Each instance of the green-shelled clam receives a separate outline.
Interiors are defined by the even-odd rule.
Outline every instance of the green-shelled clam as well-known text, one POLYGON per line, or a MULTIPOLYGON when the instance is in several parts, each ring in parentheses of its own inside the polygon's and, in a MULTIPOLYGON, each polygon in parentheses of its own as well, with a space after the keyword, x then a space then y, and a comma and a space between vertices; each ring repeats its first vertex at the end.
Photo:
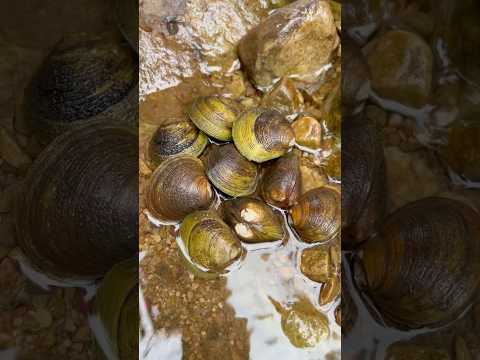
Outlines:
POLYGON ((197 264, 211 272, 218 273, 223 273, 226 268, 241 258, 243 251, 239 238, 221 218, 216 212, 207 210, 194 212, 185 217, 180 227, 179 233, 188 254, 193 263, 197 264))
POLYGON ((138 331, 139 323, 138 300, 139 293, 138 274, 138 259, 136 257, 117 264, 109 271, 102 281, 97 291, 94 303, 94 314, 98 319, 100 328, 105 331, 96 334, 99 338, 96 339, 96 354, 99 359, 108 359, 108 354, 112 354, 122 360, 135 358, 138 352, 138 331))
POLYGON ((232 139, 232 126, 241 111, 241 107, 240 104, 228 98, 219 96, 210 96, 206 97, 200 97, 194 100, 188 107, 187 112, 190 118, 197 127, 208 135, 215 139, 223 141, 228 141, 232 139))
POLYGON ((226 201, 223 206, 223 216, 227 224, 229 224, 241 240, 248 243, 252 243, 269 242, 283 240, 287 234, 283 224, 283 218, 270 207, 260 200, 254 198, 244 197, 226 201))
POLYGON ((242 155, 251 161, 259 162, 260 163, 277 158, 287 153, 294 144, 295 140, 295 136, 292 128, 289 122, 278 112, 274 110, 261 110, 255 109, 246 111, 239 116, 238 120, 234 122, 232 132, 233 140, 237 148, 242 155))
POLYGON ((218 190, 232 197, 247 196, 255 192, 259 178, 259 168, 257 164, 249 161, 238 152, 234 145, 230 143, 222 146, 214 145, 210 145, 202 156, 202 160, 204 164, 208 178, 218 190))

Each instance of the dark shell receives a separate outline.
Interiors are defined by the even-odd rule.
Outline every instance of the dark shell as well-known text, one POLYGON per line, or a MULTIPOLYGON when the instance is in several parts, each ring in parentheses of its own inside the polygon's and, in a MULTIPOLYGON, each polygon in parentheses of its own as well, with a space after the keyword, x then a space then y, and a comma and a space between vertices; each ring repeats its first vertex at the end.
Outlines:
POLYGON ((109 35, 94 37, 84 34, 75 34, 67 37, 57 44, 35 75, 27 91, 25 109, 26 115, 34 130, 42 134, 42 138, 46 143, 52 138, 76 126, 114 121, 118 123, 134 123, 138 117, 138 62, 137 58, 128 45, 109 35))
POLYGON ((156 168, 160 163, 169 158, 181 155, 186 155, 199 156, 203 151, 207 145, 208 139, 205 134, 198 130, 191 121, 181 121, 160 126, 153 135, 149 142, 147 155, 149 164, 152 168, 156 168))
POLYGON ((193 156, 183 155, 164 161, 154 172, 151 177, 146 196, 147 207, 151 214, 157 219, 161 221, 169 221, 176 222, 180 221, 188 214, 196 210, 208 209, 212 202, 214 195, 210 184, 208 181, 202 162, 193 156))
POLYGON ((294 229, 296 230, 302 241, 309 243, 325 242, 335 237, 340 231, 341 214, 340 199, 340 194, 338 190, 330 187, 324 187, 315 189, 309 191, 300 197, 297 203, 291 208, 290 213, 294 229))
POLYGON ((367 241, 363 248, 363 258, 359 261, 365 273, 365 289, 384 318, 399 328, 436 327, 457 318, 471 303, 480 286, 480 214, 470 205, 459 198, 431 197, 404 206, 388 217, 378 234, 367 241))
POLYGON ((31 168, 25 182, 16 211, 16 225, 18 240, 23 251, 35 266, 44 272, 63 278, 97 278, 105 274, 115 263, 132 256, 138 251, 138 139, 134 134, 123 128, 104 125, 96 125, 75 129, 59 137, 41 153, 31 168))
POLYGON ((255 192, 259 176, 259 172, 258 165, 247 160, 239 153, 233 144, 228 144, 222 146, 212 145, 208 147, 205 153, 202 157, 208 177, 217 189, 226 194, 234 197, 251 195, 255 192))
POLYGON ((293 151, 276 160, 267 167, 262 179, 260 190, 262 198, 269 204, 285 209, 290 208, 297 200, 300 195, 301 188, 300 157, 297 152, 293 151))
POLYGON ((138 14, 139 8, 139 0, 116 0, 116 18, 120 29, 134 51, 135 50, 138 54, 139 42, 139 18, 138 14))
POLYGON ((342 156, 341 160, 342 174, 342 231, 343 235, 342 240, 344 245, 351 245, 365 240, 372 231, 378 226, 378 222, 383 218, 386 206, 386 195, 385 164, 383 147, 378 130, 371 124, 358 120, 344 121, 342 132, 342 156))

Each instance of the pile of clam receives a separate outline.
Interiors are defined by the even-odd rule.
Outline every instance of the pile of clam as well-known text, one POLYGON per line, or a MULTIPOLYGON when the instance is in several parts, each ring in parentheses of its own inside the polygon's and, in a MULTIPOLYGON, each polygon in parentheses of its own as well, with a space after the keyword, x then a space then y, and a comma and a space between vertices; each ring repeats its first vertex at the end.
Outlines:
MULTIPOLYGON (((335 300, 340 295, 340 185, 328 178, 315 163, 314 157, 294 147, 300 135, 305 137, 305 132, 295 131, 298 121, 319 123, 314 118, 301 115, 293 126, 280 112, 267 108, 250 108, 237 101, 221 96, 195 98, 185 111, 185 117, 178 121, 160 126, 152 136, 147 148, 146 159, 153 172, 146 192, 146 203, 150 220, 157 224, 179 224, 178 241, 182 254, 192 270, 201 276, 217 276, 226 274, 239 266, 247 251, 273 246, 280 246, 288 241, 296 241, 301 252, 299 268, 304 275, 321 286, 319 304, 324 305, 335 300)), ((307 126, 310 139, 320 141, 320 134, 307 126)))
MULTIPOLYGON (((463 351, 455 350, 457 358, 477 358, 480 346, 478 331, 472 330, 471 318, 475 328, 479 318, 471 310, 479 306, 480 276, 480 194, 477 189, 480 178, 478 108, 478 62, 469 63, 473 49, 478 49, 478 37, 472 36, 472 29, 479 27, 467 14, 478 14, 478 4, 464 2, 416 3, 404 8, 399 3, 391 7, 372 1, 357 3, 348 0, 343 23, 350 29, 342 39, 344 55, 343 90, 344 115, 342 134, 342 210, 342 248, 354 275, 350 286, 344 286, 342 293, 344 316, 342 331, 346 335, 345 345, 355 347, 356 339, 348 343, 350 333, 355 324, 359 325, 353 337, 367 335, 365 317, 361 319, 349 292, 360 290, 356 304, 367 308, 375 321, 385 327, 395 328, 409 340, 403 343, 387 344, 396 338, 381 339, 393 352, 387 359, 450 358, 449 339, 454 337, 471 339, 463 351), (406 332, 413 329, 429 331, 420 347, 414 333, 406 332), (433 347, 435 335, 442 339, 442 344, 433 347), (461 27, 456 26, 459 13, 465 21, 461 27), (422 154, 428 154, 431 161, 427 162, 422 154), (363 27, 367 31, 355 31, 363 27), (404 174, 399 168, 408 170, 404 174)), ((364 353, 365 348, 356 348, 357 354, 364 353)), ((343 277, 349 278, 349 270, 343 277)))

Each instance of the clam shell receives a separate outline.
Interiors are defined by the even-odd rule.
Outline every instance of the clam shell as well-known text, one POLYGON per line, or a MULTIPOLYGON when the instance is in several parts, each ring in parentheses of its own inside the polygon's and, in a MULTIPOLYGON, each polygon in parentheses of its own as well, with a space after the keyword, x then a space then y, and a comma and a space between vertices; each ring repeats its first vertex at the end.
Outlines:
POLYGON ((214 194, 206 176, 203 164, 199 159, 189 155, 182 155, 164 161, 153 173, 146 193, 147 208, 152 215, 157 219, 161 221, 169 221, 176 222, 180 221, 187 215, 195 210, 208 209, 212 203, 214 194))
POLYGON ((233 144, 229 144, 221 146, 211 145, 202 157, 208 178, 218 190, 230 196, 236 197, 241 196, 247 196, 254 193, 259 179, 259 170, 258 165, 247 160, 238 152, 233 144))
POLYGON ((437 327, 455 319, 469 306, 480 287, 480 214, 468 204, 459 200, 442 196, 426 198, 404 206, 388 217, 378 234, 367 241, 363 248, 363 258, 359 261, 365 273, 366 282, 364 287, 385 320, 400 328, 437 327))
POLYGON ((169 158, 181 155, 191 155, 195 157, 199 156, 208 144, 208 140, 207 136, 196 128, 192 122, 188 121, 182 121, 174 123, 160 126, 153 135, 149 143, 147 152, 147 157, 152 168, 156 168, 160 163, 169 158))
POLYGON ((33 78, 27 90, 25 108, 26 116, 33 129, 41 134, 42 141, 46 143, 56 136, 77 126, 107 122, 128 123, 134 124, 138 117, 138 61, 136 56, 126 44, 120 42, 118 38, 105 34, 95 37, 84 34, 74 34, 68 36, 57 44, 33 78))
POLYGON ((221 219, 214 211, 197 211, 186 216, 180 227, 180 236, 193 262, 200 265, 209 270, 220 273, 242 256, 243 252, 239 239, 231 229, 221 219))
POLYGON ((277 158, 285 154, 293 145, 295 141, 295 136, 292 128, 290 124, 279 112, 272 110, 263 111, 261 110, 251 110, 243 113, 233 125, 232 132, 233 140, 237 148, 242 155, 251 161, 259 162, 260 163, 277 158))
POLYGON ((97 125, 75 129, 59 137, 40 154, 30 169, 18 199, 15 214, 18 241, 23 251, 35 266, 44 272, 63 278, 95 279, 105 274, 114 264, 135 254, 138 249, 138 140, 134 134, 123 128, 106 125, 97 125))
POLYGON ((298 202, 294 205, 290 211, 293 226, 300 237, 302 241, 309 243, 325 242, 337 236, 340 231, 341 215, 340 192, 336 189, 327 187, 323 187, 310 190, 299 198, 298 202))

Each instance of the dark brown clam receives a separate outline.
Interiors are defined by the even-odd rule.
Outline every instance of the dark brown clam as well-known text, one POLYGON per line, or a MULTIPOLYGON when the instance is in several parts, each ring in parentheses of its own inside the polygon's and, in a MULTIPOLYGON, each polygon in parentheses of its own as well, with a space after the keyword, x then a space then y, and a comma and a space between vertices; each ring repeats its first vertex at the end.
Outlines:
POLYGON ((119 40, 117 36, 106 34, 94 37, 84 34, 75 34, 68 36, 58 43, 37 72, 28 88, 26 96, 25 114, 33 129, 41 134, 43 142, 48 142, 52 138, 76 126, 108 122, 127 123, 135 123, 137 118, 138 96, 138 61, 135 54, 125 42, 119 40))
POLYGON ((378 226, 378 222, 383 218, 386 206, 386 196, 385 163, 382 143, 379 132, 375 126, 363 121, 363 117, 344 121, 342 132, 342 155, 341 164, 343 177, 342 178, 342 231, 343 235, 342 239, 343 245, 353 245, 365 240, 372 231, 378 226))
POLYGON ((388 217, 378 234, 367 241, 363 248, 363 256, 359 263, 365 274, 365 290, 385 320, 400 328, 436 327, 447 323, 457 318, 472 302, 480 286, 480 214, 468 202, 457 196, 444 196, 423 199, 404 206, 388 217))
POLYGON ((297 200, 300 195, 301 187, 300 160, 301 162, 300 155, 295 151, 291 151, 291 152, 274 161, 274 162, 267 167, 262 179, 260 187, 260 192, 263 199, 270 204, 285 209, 290 208, 297 200))
POLYGON ((161 221, 169 221, 176 222, 180 221, 188 214, 196 210, 208 209, 212 202, 214 195, 213 190, 207 178, 203 164, 199 159, 189 155, 182 155, 165 161, 155 170, 151 177, 146 196, 147 207, 151 214, 157 219, 161 221))
POLYGON ((132 256, 138 251, 138 141, 136 136, 126 129, 107 125, 97 125, 75 129, 59 137, 41 153, 31 168, 25 181, 23 190, 17 203, 16 216, 16 225, 18 241, 23 251, 34 265, 42 271, 60 277, 82 278, 91 279, 101 277, 116 263, 132 256))
POLYGON ((290 213, 293 225, 301 240, 308 243, 318 243, 325 242, 337 236, 340 231, 341 220, 340 193, 338 188, 327 187, 317 188, 309 191, 300 197, 297 203, 291 208, 290 213))

